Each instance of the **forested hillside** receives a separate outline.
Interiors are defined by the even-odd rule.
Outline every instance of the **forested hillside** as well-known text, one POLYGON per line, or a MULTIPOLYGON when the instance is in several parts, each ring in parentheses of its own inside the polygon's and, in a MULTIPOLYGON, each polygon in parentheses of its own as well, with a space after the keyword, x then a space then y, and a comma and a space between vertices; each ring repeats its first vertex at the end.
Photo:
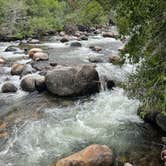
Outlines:
POLYGON ((5 35, 12 36, 20 38, 25 37, 30 35, 43 34, 51 31, 62 30, 66 24, 67 25, 80 24, 88 26, 97 25, 102 25, 107 22, 105 10, 97 0, 87 1, 89 0, 66 0, 62 1, 54 0, 11 0, 3 1, 5 0, 0 0, 0 36, 5 35))

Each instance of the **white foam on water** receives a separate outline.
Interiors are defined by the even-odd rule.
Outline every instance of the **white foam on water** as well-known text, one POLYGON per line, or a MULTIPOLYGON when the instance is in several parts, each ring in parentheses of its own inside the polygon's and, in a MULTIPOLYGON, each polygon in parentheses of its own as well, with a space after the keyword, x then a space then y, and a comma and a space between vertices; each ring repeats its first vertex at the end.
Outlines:
POLYGON ((12 145, 4 155, 2 150, 0 157, 0 161, 6 161, 6 164, 10 164, 8 158, 12 159, 12 166, 23 166, 34 166, 32 165, 38 166, 51 165, 52 161, 57 158, 65 154, 70 153, 77 144, 85 144, 86 142, 101 143, 105 142, 106 144, 110 141, 114 142, 117 144, 124 144, 128 136, 124 135, 120 133, 122 129, 127 131, 126 123, 143 123, 136 114, 139 103, 137 100, 129 100, 122 89, 116 88, 111 92, 105 91, 91 97, 89 101, 84 103, 76 102, 75 106, 71 107, 59 108, 45 109, 45 118, 36 121, 28 120, 25 125, 17 129, 18 132, 15 133, 15 138, 12 145), (116 140, 118 135, 120 135, 120 139, 116 140), (15 150, 16 147, 17 153, 15 150))

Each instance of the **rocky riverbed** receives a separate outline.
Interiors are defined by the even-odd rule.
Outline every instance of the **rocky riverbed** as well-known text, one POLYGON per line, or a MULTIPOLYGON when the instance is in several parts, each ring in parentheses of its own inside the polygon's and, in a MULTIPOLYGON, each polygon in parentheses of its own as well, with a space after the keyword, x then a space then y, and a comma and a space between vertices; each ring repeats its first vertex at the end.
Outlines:
POLYGON ((157 128, 143 122, 137 115, 137 110, 140 104, 138 100, 129 99, 122 88, 117 85, 126 81, 129 74, 135 71, 136 65, 132 65, 118 56, 119 50, 123 48, 124 44, 120 40, 116 39, 117 34, 114 26, 113 27, 107 31, 100 29, 90 33, 78 32, 73 36, 66 35, 64 31, 55 36, 46 37, 40 41, 32 39, 15 42, 6 42, 0 43, 0 146, 0 166, 41 166, 52 165, 62 158, 70 155, 92 144, 104 144, 114 152, 114 166, 123 166, 127 162, 137 166, 159 166, 163 163, 160 158, 160 153, 163 146, 160 139, 164 134, 157 128))

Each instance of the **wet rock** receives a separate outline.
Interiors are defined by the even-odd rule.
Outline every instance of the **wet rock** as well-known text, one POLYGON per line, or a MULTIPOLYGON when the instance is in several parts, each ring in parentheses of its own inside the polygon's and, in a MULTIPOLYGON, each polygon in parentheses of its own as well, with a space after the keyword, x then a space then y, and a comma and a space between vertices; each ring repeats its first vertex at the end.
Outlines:
POLYGON ((9 82, 5 82, 7 83, 4 83, 1 89, 2 92, 5 93, 14 92, 12 93, 17 92, 17 87, 13 84, 9 82))
POLYGON ((127 163, 124 164, 124 166, 134 166, 132 164, 127 162, 127 163))
POLYGON ((98 34, 100 34, 100 30, 95 30, 93 33, 97 35, 98 34))
POLYGON ((78 29, 76 25, 68 24, 66 25, 65 25, 64 29, 66 33, 70 35, 74 35, 75 33, 78 29))
POLYGON ((162 137, 161 139, 162 143, 166 145, 166 137, 162 137))
POLYGON ((38 52, 34 53, 34 54, 32 59, 36 61, 44 60, 48 60, 49 58, 48 54, 43 52, 38 52))
POLYGON ((20 85, 23 90, 29 92, 31 92, 35 91, 35 80, 33 76, 31 75, 27 75, 29 76, 25 76, 21 81, 21 84, 20 85))
POLYGON ((164 147, 161 152, 161 160, 164 160, 162 161, 166 162, 166 149, 164 147))
POLYGON ((7 47, 5 50, 5 52, 14 52, 18 51, 19 53, 20 49, 16 46, 10 45, 12 46, 7 47))
POLYGON ((112 80, 106 80, 106 84, 108 89, 110 90, 114 89, 112 88, 115 87, 115 82, 112 80))
POLYGON ((72 47, 81 47, 83 45, 79 42, 73 42, 69 45, 72 47))
POLYGON ((33 58, 34 54, 38 52, 43 52, 43 50, 39 48, 33 48, 29 50, 28 53, 29 57, 32 58, 33 58))
POLYGON ((86 26, 82 25, 77 25, 78 30, 82 32, 88 32, 89 30, 90 29, 86 26))
POLYGON ((100 57, 96 56, 91 56, 90 58, 89 56, 89 61, 92 63, 102 63, 103 61, 104 60, 100 57))
POLYGON ((21 64, 16 63, 12 65, 11 70, 11 74, 14 75, 21 75, 22 71, 23 73, 24 66, 25 65, 21 64))
POLYGON ((104 32, 103 35, 103 37, 114 38, 117 36, 112 32, 104 32))
POLYGON ((115 65, 120 65, 124 64, 125 60, 119 56, 117 55, 112 55, 114 56, 110 56, 108 59, 109 62, 115 65))
POLYGON ((64 36, 60 41, 60 42, 64 43, 69 41, 69 37, 68 36, 64 36))
POLYGON ((61 36, 65 36, 67 34, 63 31, 62 31, 58 34, 61 36))
POLYGON ((164 114, 160 113, 156 116, 156 122, 159 127, 164 131, 166 132, 166 116, 164 114))
POLYGON ((0 59, 0 64, 5 64, 5 60, 1 58, 0 59))
POLYGON ((98 52, 102 50, 102 48, 98 46, 90 46, 89 48, 93 51, 98 52))
POLYGON ((113 153, 111 149, 110 149, 105 145, 91 145, 81 151, 76 153, 57 162, 54 166, 88 166, 111 166, 113 163, 113 153))
POLYGON ((74 35, 74 36, 79 37, 81 36, 81 32, 77 31, 74 35))
POLYGON ((38 76, 35 78, 35 82, 36 90, 39 90, 37 91, 42 92, 46 90, 45 77, 46 76, 38 76))
POLYGON ((99 91, 100 87, 99 78, 98 74, 94 67, 90 65, 79 65, 81 66, 71 67, 63 67, 63 66, 55 68, 55 69, 47 73, 46 78, 46 85, 48 90, 52 93, 58 96, 76 96, 94 93, 99 91))
POLYGON ((8 137, 9 136, 8 132, 4 131, 0 131, 0 138, 8 137))
POLYGON ((21 77, 27 75, 27 74, 31 74, 35 72, 36 70, 33 68, 32 67, 30 64, 26 64, 25 66, 24 64, 23 72, 22 70, 21 77))
POLYGON ((88 40, 88 37, 84 35, 85 36, 81 36, 80 39, 81 40, 88 40))
POLYGON ((39 71, 46 72, 49 70, 52 70, 57 64, 53 62, 51 62, 51 64, 47 61, 33 61, 31 64, 34 69, 39 71))
POLYGON ((32 39, 27 42, 30 44, 39 44, 41 42, 37 39, 32 39))

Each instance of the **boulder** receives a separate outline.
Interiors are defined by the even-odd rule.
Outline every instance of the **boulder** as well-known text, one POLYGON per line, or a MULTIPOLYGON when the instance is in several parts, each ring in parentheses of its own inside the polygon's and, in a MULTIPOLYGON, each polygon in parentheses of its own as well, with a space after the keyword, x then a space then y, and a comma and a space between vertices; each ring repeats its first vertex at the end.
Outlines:
POLYGON ((37 39, 32 39, 27 42, 30 44, 39 44, 41 42, 37 39))
POLYGON ((12 46, 8 46, 5 50, 5 52, 16 52, 21 50, 16 46, 10 45, 12 46))
POLYGON ((64 43, 69 41, 69 37, 68 36, 64 36, 60 41, 60 42, 64 43))
POLYGON ((29 57, 32 58, 33 58, 33 55, 38 52, 43 52, 43 50, 39 48, 33 48, 29 50, 28 53, 29 57))
POLYGON ((103 35, 103 37, 114 38, 117 36, 112 32, 104 32, 103 35))
POLYGON ((12 65, 11 70, 11 74, 14 75, 21 75, 22 71, 23 73, 24 66, 25 65, 21 64, 16 63, 12 65))
POLYGON ((28 92, 32 92, 35 91, 35 80, 33 76, 31 75, 30 75, 23 77, 23 79, 21 80, 21 84, 20 85, 22 89, 23 90, 28 92))
POLYGON ((100 87, 99 78, 98 74, 94 67, 90 65, 79 65, 81 66, 69 67, 58 67, 51 71, 47 73, 46 78, 46 85, 48 90, 52 93, 58 96, 76 96, 94 93, 99 91, 100 87))
POLYGON ((81 36, 80 39, 81 40, 88 40, 88 37, 84 35, 85 36, 81 36))
POLYGON ((34 54, 32 59, 36 61, 44 60, 48 60, 49 58, 48 54, 43 52, 38 52, 34 53, 34 54))
POLYGON ((108 89, 110 90, 114 89, 112 88, 115 87, 115 82, 112 80, 106 80, 106 84, 108 89))
POLYGON ((78 30, 82 32, 88 32, 89 30, 90 29, 86 26, 82 25, 77 25, 78 30))
POLYGON ((102 63, 103 61, 103 59, 101 57, 97 56, 91 56, 90 58, 89 56, 89 61, 92 63, 102 63))
POLYGON ((89 48, 93 51, 98 52, 102 50, 102 48, 98 46, 90 46, 89 48))
POLYGON ((5 60, 1 58, 0 59, 0 64, 5 64, 5 60))
POLYGON ((67 34, 63 31, 62 31, 58 34, 61 36, 65 36, 67 34))
POLYGON ((127 163, 124 164, 124 166, 134 166, 132 164, 127 162, 127 163))
POLYGON ((75 47, 81 47, 83 45, 79 42, 72 42, 70 45, 70 46, 75 47))
POLYGON ((98 145, 97 144, 89 146, 81 151, 76 153, 57 162, 54 166, 110 166, 112 165, 114 160, 113 153, 111 149, 105 145, 98 145))
POLYGON ((81 36, 81 32, 77 31, 74 35, 74 36, 79 37, 81 36))
POLYGON ((13 92, 17 92, 17 87, 13 84, 9 82, 5 82, 7 83, 4 83, 1 89, 2 92, 5 93, 13 92))
POLYGON ((120 65, 124 64, 125 61, 126 60, 117 55, 112 55, 114 56, 110 56, 108 59, 109 62, 115 65, 120 65))
POLYGON ((164 114, 160 113, 156 116, 156 123, 162 130, 166 132, 166 116, 164 114))
POLYGON ((21 77, 28 74, 31 74, 36 71, 33 67, 32 69, 32 66, 30 64, 26 64, 25 66, 24 64, 23 72, 22 70, 21 77))
POLYGON ((49 70, 51 70, 55 67, 56 67, 57 64, 54 62, 49 63, 48 61, 33 61, 31 64, 34 69, 39 71, 46 72, 49 70))
POLYGON ((46 76, 37 76, 35 79, 35 84, 36 90, 39 90, 37 91, 42 92, 46 90, 45 77, 46 76))

